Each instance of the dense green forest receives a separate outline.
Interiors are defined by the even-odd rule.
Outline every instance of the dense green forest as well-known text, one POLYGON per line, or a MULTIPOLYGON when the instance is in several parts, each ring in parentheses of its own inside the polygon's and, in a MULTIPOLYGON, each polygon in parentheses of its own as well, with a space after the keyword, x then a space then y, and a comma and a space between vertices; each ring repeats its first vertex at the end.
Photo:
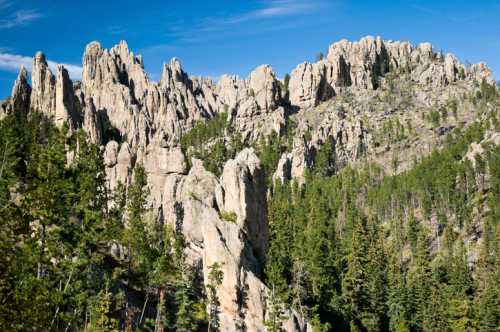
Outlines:
POLYGON ((3 331, 76 331, 161 330, 195 331, 207 325, 210 318, 205 313, 207 302, 200 289, 194 289, 195 271, 184 263, 183 238, 167 227, 151 226, 145 217, 146 175, 141 165, 135 168, 133 184, 126 190, 122 185, 114 193, 106 190, 104 166, 99 147, 87 144, 85 134, 81 131, 69 136, 68 130, 55 128, 50 122, 35 113, 27 119, 18 113, 8 116, 0 122, 0 147, 2 158, 0 173, 0 298, 0 325, 3 331), (113 249, 122 253, 110 255, 113 249), (127 212, 127 224, 122 223, 127 212))
MULTIPOLYGON (((275 290, 279 300, 293 305, 312 319, 318 330, 383 331, 494 331, 500 325, 500 283, 498 247, 498 237, 500 233, 500 150, 498 146, 491 148, 485 158, 478 157, 474 166, 463 158, 470 143, 480 141, 486 127, 479 122, 466 130, 458 131, 449 136, 444 148, 417 162, 411 170, 395 176, 385 176, 377 165, 366 164, 356 168, 345 168, 334 176, 324 177, 325 171, 331 167, 328 158, 319 158, 314 168, 307 176, 306 185, 302 187, 291 184, 277 185, 269 205, 269 219, 272 235, 266 270, 267 284, 275 290), (467 244, 462 241, 476 231, 483 237, 477 266, 472 270, 466 259, 467 244), (485 224, 479 230, 474 222, 477 208, 483 209, 485 203, 490 210, 480 211, 485 224), (490 188, 484 189, 485 169, 489 170, 490 188), (430 223, 431 217, 435 217, 436 223, 430 223)), ((325 155, 319 150, 318 157, 325 155)))
MULTIPOLYGON (((471 143, 481 141, 487 131, 499 131, 499 122, 494 114, 465 128, 457 128, 448 135, 442 147, 414 162, 413 167, 399 174, 385 174, 380 166, 367 162, 341 168, 335 162, 331 142, 326 142, 315 154, 314 166, 308 171, 303 186, 294 182, 274 183, 271 177, 281 154, 289 148, 293 121, 284 133, 272 135, 254 144, 266 172, 269 189, 268 214, 271 235, 264 280, 272 292, 268 331, 281 331, 282 308, 290 306, 309 319, 317 331, 496 331, 500 326, 500 146, 485 146, 485 153, 471 161, 465 157, 471 143), (478 253, 475 264, 468 262, 471 251, 478 253), (474 238, 481 238, 478 245, 471 247, 474 238)), ((133 183, 127 188, 121 185, 113 192, 107 191, 103 160, 98 146, 88 144, 83 130, 70 134, 66 128, 57 128, 41 116, 14 113, 0 121, 0 323, 3 331, 184 331, 217 330, 217 299, 215 291, 223 278, 216 264, 210 267, 209 285, 201 285, 199 271, 185 263, 183 238, 170 227, 149 222, 146 211, 147 183, 145 168, 135 165, 133 183)), ((203 159, 207 169, 219 175, 224 163, 245 146, 229 126, 225 112, 206 124, 200 122, 179 141, 186 154, 203 159)), ((498 97, 478 95, 477 100, 498 97)))

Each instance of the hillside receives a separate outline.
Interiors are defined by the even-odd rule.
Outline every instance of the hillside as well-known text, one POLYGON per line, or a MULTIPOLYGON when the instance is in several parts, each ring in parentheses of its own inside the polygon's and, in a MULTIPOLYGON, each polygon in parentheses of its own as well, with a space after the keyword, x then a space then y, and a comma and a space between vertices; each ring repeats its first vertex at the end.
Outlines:
POLYGON ((109 331, 216 331, 492 331, 500 325, 500 277, 498 256, 500 227, 500 92, 485 64, 462 65, 454 55, 437 53, 429 43, 417 45, 368 37, 356 42, 340 41, 331 45, 327 55, 314 63, 302 63, 280 81, 268 64, 257 67, 246 79, 225 75, 217 82, 187 75, 176 58, 164 66, 160 82, 149 80, 141 56, 132 54, 125 41, 108 50, 95 41, 84 49, 82 82, 72 82, 63 65, 53 75, 42 52, 35 54, 30 85, 27 69, 21 69, 10 98, 0 104, 0 204, 1 208, 0 323, 6 330, 109 331))

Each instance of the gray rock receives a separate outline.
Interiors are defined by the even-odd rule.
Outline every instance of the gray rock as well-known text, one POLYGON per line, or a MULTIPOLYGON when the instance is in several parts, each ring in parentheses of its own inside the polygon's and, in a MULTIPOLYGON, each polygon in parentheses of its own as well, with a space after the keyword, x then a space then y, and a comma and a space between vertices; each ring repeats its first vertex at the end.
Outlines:
POLYGON ((60 126, 67 123, 70 129, 76 129, 76 123, 74 123, 75 115, 73 114, 74 110, 74 95, 73 84, 69 77, 67 70, 60 64, 57 69, 57 76, 55 94, 55 106, 54 121, 57 126, 60 126))
POLYGON ((30 101, 30 106, 32 110, 37 111, 51 118, 55 114, 56 101, 55 97, 56 93, 56 85, 55 78, 48 66, 45 56, 42 52, 38 52, 34 58, 32 72, 32 91, 30 101))
POLYGON ((24 115, 28 115, 30 104, 31 88, 28 83, 27 78, 28 80, 28 73, 26 69, 22 67, 16 80, 11 94, 12 98, 11 101, 13 110, 19 112, 24 115))

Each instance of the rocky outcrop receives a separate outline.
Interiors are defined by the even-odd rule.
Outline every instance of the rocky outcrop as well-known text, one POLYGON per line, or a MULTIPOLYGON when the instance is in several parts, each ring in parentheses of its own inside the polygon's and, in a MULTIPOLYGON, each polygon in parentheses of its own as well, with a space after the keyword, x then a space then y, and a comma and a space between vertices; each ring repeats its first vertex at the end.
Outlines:
POLYGON ((436 87, 446 86, 460 80, 467 80, 480 82, 485 78, 490 84, 494 83, 489 70, 480 65, 467 68, 463 65, 451 54, 445 56, 434 52, 431 44, 423 43, 414 48, 409 42, 384 41, 379 37, 366 37, 357 42, 342 40, 331 45, 326 59, 322 60, 313 64, 305 63, 298 66, 292 73, 290 81, 290 100, 292 104, 302 108, 313 107, 337 94, 341 93, 347 87, 355 89, 376 89, 387 72, 392 71, 407 72, 411 74, 411 79, 421 84, 436 87))
POLYGON ((247 80, 242 80, 235 76, 222 76, 217 87, 217 91, 221 101, 231 113, 231 119, 233 126, 242 134, 244 141, 251 141, 270 134, 274 131, 278 133, 284 128, 286 120, 286 110, 281 95, 281 89, 280 84, 271 68, 267 65, 261 65, 252 72, 247 80))
MULTIPOLYGON (((130 83, 135 84, 134 78, 130 77, 126 70, 132 66, 135 70, 137 64, 134 58, 125 55, 127 49, 126 44, 121 43, 110 51, 103 49, 99 43, 93 42, 86 47, 83 59, 82 89, 86 98, 92 98, 94 105, 98 112, 102 112, 106 117, 106 122, 112 127, 119 131, 122 137, 126 134, 134 145, 138 144, 139 137, 144 136, 148 131, 148 126, 145 122, 145 117, 141 117, 139 114, 140 109, 134 97, 134 87, 130 88, 130 83), (139 134, 139 129, 143 135, 139 134)), ((142 81, 139 77, 138 81, 142 81)))
MULTIPOLYGON (((243 326, 249 331, 265 331, 264 323, 266 319, 268 290, 262 281, 262 266, 268 244, 268 228, 266 214, 265 186, 262 168, 259 160, 252 149, 245 149, 238 154, 236 158, 227 162, 220 180, 205 170, 201 161, 194 159, 192 168, 187 175, 172 173, 167 176, 163 193, 163 209, 167 220, 183 233, 189 245, 187 250, 189 259, 195 266, 201 264, 205 285, 209 283, 208 277, 211 265, 219 263, 224 276, 222 284, 218 289, 221 331, 234 331, 243 326), (234 219, 227 217, 234 214, 234 219)), ((294 313, 288 311, 287 331, 305 331, 307 325, 296 323, 303 320, 297 318, 294 313)))
POLYGON ((485 134, 484 139, 479 143, 474 142, 470 145, 466 154, 464 158, 465 159, 471 162, 474 167, 476 168, 477 158, 484 158, 486 151, 485 146, 496 146, 500 145, 500 132, 497 132, 488 130, 485 134))
POLYGON ((23 116, 25 116, 28 114, 30 106, 31 88, 28 83, 27 79, 28 77, 28 73, 25 67, 21 67, 20 71, 12 89, 11 97, 5 100, 0 103, 0 119, 2 119, 7 115, 13 112, 17 112, 23 116))
POLYGON ((98 115, 93 102, 92 98, 86 98, 83 104, 84 108, 84 113, 83 128, 86 133, 89 140, 94 144, 101 145, 103 137, 101 125, 98 115))
POLYGON ((51 118, 55 114, 56 102, 56 83, 55 78, 49 68, 44 53, 38 52, 34 58, 32 72, 32 90, 30 104, 31 110, 37 111, 51 118))
POLYGON ((313 64, 305 62, 301 64, 292 72, 289 84, 290 96, 290 101, 292 105, 298 106, 301 108, 308 108, 316 106, 320 102, 329 98, 333 97, 335 93, 332 87, 329 86, 326 81, 326 74, 327 67, 325 61, 320 61, 313 64))
POLYGON ((246 234, 258 259, 261 263, 265 263, 265 256, 269 239, 267 220, 265 182, 264 174, 260 164, 260 161, 251 149, 245 149, 239 153, 237 157, 233 160, 228 161, 225 165, 221 178, 221 184, 217 189, 217 202, 219 209, 236 215, 236 222, 246 234))
POLYGON ((292 150, 291 152, 283 154, 280 158, 275 172, 273 175, 273 182, 279 181, 283 183, 290 180, 296 180, 298 184, 303 184, 305 180, 305 176, 306 170, 310 168, 313 164, 313 154, 314 150, 311 148, 310 143, 306 141, 304 137, 298 136, 294 138, 292 150))
POLYGON ((60 126, 66 123, 68 124, 70 129, 76 129, 77 125, 75 120, 78 115, 74 114, 75 107, 74 103, 75 95, 73 88, 73 84, 69 77, 67 70, 63 66, 59 65, 57 69, 57 74, 55 94, 55 106, 54 121, 57 126, 60 126))
POLYGON ((40 113, 53 120, 58 127, 67 124, 70 130, 76 130, 80 121, 79 116, 76 112, 75 100, 77 99, 73 87, 73 83, 70 78, 67 70, 60 64, 57 69, 57 76, 53 75, 49 67, 44 54, 39 51, 34 57, 32 73, 32 89, 30 99, 30 109, 40 113))
POLYGON ((117 186, 119 182, 126 186, 130 183, 130 178, 134 162, 133 155, 129 145, 126 143, 120 144, 115 141, 111 141, 107 143, 104 152, 104 162, 106 175, 108 182, 108 186, 110 190, 114 190, 117 186))
MULTIPOLYGON (((437 54, 428 42, 413 47, 409 42, 384 41, 380 38, 366 37, 357 42, 341 41, 331 45, 327 57, 315 63, 302 63, 292 72, 287 93, 282 92, 281 83, 269 65, 258 66, 245 80, 235 76, 223 76, 217 84, 208 79, 189 77, 175 58, 164 66, 160 82, 152 82, 144 70, 142 57, 134 55, 124 41, 107 51, 97 41, 87 45, 83 58, 83 77, 81 83, 72 82, 63 66, 58 67, 56 77, 51 73, 44 55, 40 52, 35 55, 32 76, 32 88, 27 84, 27 71, 22 69, 14 86, 11 99, 1 104, 3 115, 15 108, 21 112, 39 111, 51 118, 59 125, 67 124, 71 130, 83 128, 91 142, 101 145, 109 189, 114 190, 120 182, 128 186, 135 165, 143 165, 148 175, 149 198, 148 202, 154 222, 170 224, 185 236, 187 243, 187 257, 192 266, 200 266, 206 285, 210 265, 221 263, 224 279, 218 293, 221 306, 220 317, 222 330, 231 331, 243 326, 250 331, 265 331, 269 291, 262 281, 262 272, 269 240, 266 205, 266 188, 261 163, 252 149, 245 149, 225 164, 220 178, 207 171, 200 160, 193 159, 190 167, 178 141, 198 121, 208 121, 220 112, 227 112, 230 131, 240 133, 247 145, 274 132, 281 133, 288 122, 297 124, 288 151, 281 155, 273 180, 283 182, 294 179, 303 184, 306 170, 314 166, 314 156, 327 141, 336 166, 371 158, 389 165, 402 149, 412 145, 415 156, 423 155, 425 148, 437 142, 439 128, 430 128, 423 120, 430 110, 476 90, 482 80, 492 83, 491 72, 483 63, 465 68, 454 56, 437 54), (399 142, 390 144, 381 139, 387 129, 386 122, 395 118, 409 128, 407 137, 399 142), (414 131, 414 124, 418 125, 420 132, 414 131), (393 87, 399 94, 391 94, 393 87)), ((303 331, 309 328, 300 316, 287 310, 286 331, 303 331)), ((443 130, 472 121, 465 108, 454 120, 444 119, 443 130)))
POLYGON ((12 106, 13 110, 25 115, 28 114, 30 105, 31 88, 28 83, 28 74, 26 68, 22 67, 13 87, 11 97, 12 106))

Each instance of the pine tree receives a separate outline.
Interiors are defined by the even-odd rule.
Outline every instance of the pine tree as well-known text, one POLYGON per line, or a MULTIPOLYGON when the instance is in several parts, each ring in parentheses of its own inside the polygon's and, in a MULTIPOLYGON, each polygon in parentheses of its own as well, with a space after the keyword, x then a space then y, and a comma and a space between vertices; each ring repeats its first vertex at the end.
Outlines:
POLYGON ((94 314, 94 319, 95 323, 90 326, 89 330, 93 332, 118 332, 118 321, 112 317, 112 308, 113 304, 112 302, 113 296, 109 289, 109 280, 107 280, 105 284, 105 288, 99 293, 97 297, 98 301, 97 303, 97 307, 94 314))
POLYGON ((219 331, 220 326, 219 317, 218 318, 220 307, 219 309, 220 303, 218 298, 217 291, 218 287, 222 284, 223 276, 223 272, 221 269, 221 263, 216 262, 209 266, 209 271, 208 280, 209 282, 206 286, 207 290, 208 310, 209 315, 208 320, 208 332, 219 331))
POLYGON ((271 288, 270 293, 268 300, 268 317, 264 323, 264 324, 269 332, 279 332, 283 331, 282 326, 283 321, 285 317, 282 305, 279 300, 275 293, 274 288, 271 288))
POLYGON ((421 330, 426 319, 427 302, 431 296, 432 286, 431 281, 430 256, 427 245, 427 239, 423 231, 420 231, 418 237, 416 251, 413 258, 412 266, 409 272, 408 278, 409 298, 410 302, 409 304, 411 319, 410 323, 412 329, 421 330))
POLYGON ((367 278, 367 273, 366 269, 368 260, 366 255, 368 251, 368 244, 366 230, 365 221, 358 216, 355 216, 353 221, 354 227, 348 253, 346 259, 346 270, 342 278, 342 295, 346 316, 350 318, 351 331, 354 327, 361 328, 362 324, 361 320, 363 316, 367 311, 369 304, 367 278))

